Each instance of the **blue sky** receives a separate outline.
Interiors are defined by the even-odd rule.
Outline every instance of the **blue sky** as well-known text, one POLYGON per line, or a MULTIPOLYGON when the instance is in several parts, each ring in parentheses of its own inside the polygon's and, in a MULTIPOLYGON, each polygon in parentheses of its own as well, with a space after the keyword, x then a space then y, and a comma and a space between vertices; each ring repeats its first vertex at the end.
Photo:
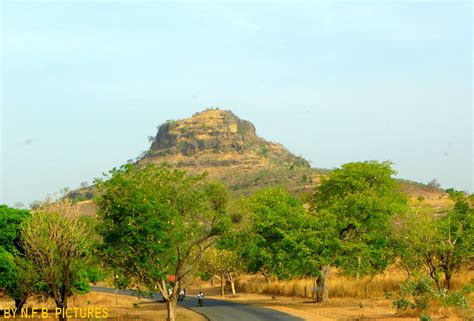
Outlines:
POLYGON ((210 106, 233 110, 240 117, 254 122, 261 137, 284 144, 293 152, 308 158, 314 167, 333 168, 347 162, 372 159, 393 161, 401 177, 423 182, 436 178, 443 186, 473 191, 472 34, 472 2, 439 2, 355 2, 304 1, 288 2, 159 2, 65 1, 61 2, 3 1, 1 5, 1 108, 2 174, 0 202, 12 205, 18 201, 25 203, 41 199, 65 186, 73 188, 135 157, 148 148, 147 136, 155 134, 157 126, 168 119, 184 118, 210 106))

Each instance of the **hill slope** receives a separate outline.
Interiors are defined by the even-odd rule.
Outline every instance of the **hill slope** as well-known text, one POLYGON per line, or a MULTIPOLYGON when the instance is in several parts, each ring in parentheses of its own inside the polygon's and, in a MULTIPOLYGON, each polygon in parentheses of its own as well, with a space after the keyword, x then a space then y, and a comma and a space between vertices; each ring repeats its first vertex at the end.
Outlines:
POLYGON ((318 172, 312 168, 304 158, 293 154, 280 144, 267 141, 257 136, 255 126, 248 121, 242 120, 230 111, 215 109, 210 109, 194 114, 191 118, 175 121, 170 121, 160 126, 157 134, 147 154, 139 160, 140 164, 151 162, 160 164, 166 163, 173 167, 186 170, 193 174, 207 172, 211 179, 219 180, 229 187, 234 194, 247 194, 256 189, 272 185, 285 185, 288 189, 299 192, 312 187, 318 176, 318 172))
MULTIPOLYGON (((267 141, 257 135, 255 127, 251 122, 240 119, 230 111, 215 109, 207 109, 186 119, 169 121, 159 126, 158 131, 152 142, 149 150, 136 163, 141 164, 153 163, 163 164, 195 174, 207 172, 210 179, 221 181, 228 187, 234 196, 247 195, 261 188, 279 185, 286 187, 292 194, 297 195, 311 191, 318 182, 320 176, 330 172, 326 170, 318 170, 311 167, 308 161, 301 157, 293 154, 280 144, 267 141)), ((443 190, 429 187, 423 184, 400 179, 401 189, 411 196, 412 206, 433 207, 438 211, 443 211, 450 203, 447 198, 447 194, 443 190)), ((80 190, 74 191, 69 195, 78 200, 86 200, 91 198, 94 191, 93 186, 80 190)), ((90 202, 86 201, 80 204, 89 215, 93 215, 90 202)))

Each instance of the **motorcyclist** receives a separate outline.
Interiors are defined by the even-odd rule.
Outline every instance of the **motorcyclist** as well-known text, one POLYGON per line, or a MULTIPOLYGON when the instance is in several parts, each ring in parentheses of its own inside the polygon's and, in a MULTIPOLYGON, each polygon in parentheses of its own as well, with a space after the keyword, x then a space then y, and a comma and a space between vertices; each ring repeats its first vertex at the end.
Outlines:
POLYGON ((202 291, 200 291, 197 296, 198 300, 198 304, 201 306, 203 305, 204 295, 202 291))
POLYGON ((185 297, 185 291, 182 287, 179 292, 179 295, 178 299, 179 301, 183 301, 185 297))

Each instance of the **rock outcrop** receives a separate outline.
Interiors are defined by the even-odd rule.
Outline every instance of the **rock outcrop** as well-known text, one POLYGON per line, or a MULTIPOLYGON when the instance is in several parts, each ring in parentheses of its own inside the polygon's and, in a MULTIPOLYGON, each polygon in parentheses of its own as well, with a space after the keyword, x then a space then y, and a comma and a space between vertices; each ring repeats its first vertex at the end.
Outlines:
POLYGON ((255 189, 272 185, 284 185, 290 189, 301 190, 313 185, 313 181, 318 175, 304 158, 293 154, 280 144, 269 142, 257 136, 255 127, 251 122, 241 119, 230 111, 217 109, 208 109, 183 120, 171 120, 159 126, 158 132, 149 150, 139 163, 155 162, 160 164, 165 163, 171 166, 189 171, 194 174, 203 172, 207 172, 211 178, 221 181, 227 185, 232 191, 245 194, 255 189))

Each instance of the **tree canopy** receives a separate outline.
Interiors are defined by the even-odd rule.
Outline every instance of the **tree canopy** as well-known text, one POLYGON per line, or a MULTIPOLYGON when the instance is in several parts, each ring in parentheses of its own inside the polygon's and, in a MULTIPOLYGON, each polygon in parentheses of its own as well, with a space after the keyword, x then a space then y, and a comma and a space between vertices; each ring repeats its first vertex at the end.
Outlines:
POLYGON ((4 289, 9 296, 15 301, 15 307, 21 309, 27 298, 35 292, 35 286, 39 281, 38 276, 32 268, 31 261, 23 256, 24 250, 20 241, 20 235, 21 225, 30 219, 31 215, 29 211, 12 208, 5 205, 0 205, 0 289, 4 289))
POLYGON ((97 182, 99 215, 102 225, 103 245, 102 249, 106 262, 115 269, 117 286, 131 286, 158 289, 168 303, 168 318, 173 321, 175 317, 174 308, 179 287, 186 283, 186 279, 198 264, 204 251, 212 245, 230 227, 231 221, 226 209, 229 196, 227 190, 220 184, 207 181, 204 175, 192 176, 185 172, 151 164, 140 166, 128 164, 111 171, 105 180, 97 182), (174 282, 170 283, 168 275, 173 275, 174 282), (173 291, 168 292, 170 284, 173 291))
POLYGON ((394 257, 389 237, 394 215, 405 211, 407 202, 406 198, 400 190, 396 180, 392 177, 395 173, 389 162, 366 161, 345 164, 339 169, 334 170, 329 176, 321 178, 321 184, 317 186, 310 202, 310 210, 315 219, 314 251, 313 256, 318 256, 323 264, 320 269, 321 273, 319 280, 317 300, 326 300, 327 292, 325 279, 329 266, 337 266, 347 273, 358 276, 364 274, 371 274, 381 271, 391 263, 394 257))
POLYGON ((344 268, 347 273, 354 274, 369 274, 379 271, 387 266, 393 258, 390 248, 389 232, 392 225, 394 215, 406 211, 406 197, 400 190, 396 180, 391 177, 395 174, 390 162, 381 162, 369 161, 344 164, 340 169, 336 169, 328 178, 322 178, 321 183, 316 189, 311 202, 311 210, 319 222, 319 231, 328 236, 326 242, 332 253, 328 259, 338 266, 344 268))
POLYGON ((442 286, 440 274, 444 274, 444 287, 450 290, 452 276, 462 265, 470 261, 474 256, 474 196, 451 190, 450 197, 454 202, 453 207, 446 213, 436 216, 432 212, 420 209, 411 211, 400 217, 392 232, 395 252, 400 258, 401 263, 410 275, 415 271, 422 271, 426 269, 439 290, 442 286))
MULTIPOLYGON (((34 269, 46 286, 43 293, 53 298, 58 308, 67 309, 68 297, 72 295, 78 283, 81 279, 82 273, 88 260, 89 249, 91 246, 90 231, 81 219, 78 207, 66 199, 57 202, 45 204, 41 209, 33 214, 30 220, 21 226, 21 245, 25 252, 25 256, 33 262, 34 269)), ((66 318, 61 314, 60 319, 66 318)))

